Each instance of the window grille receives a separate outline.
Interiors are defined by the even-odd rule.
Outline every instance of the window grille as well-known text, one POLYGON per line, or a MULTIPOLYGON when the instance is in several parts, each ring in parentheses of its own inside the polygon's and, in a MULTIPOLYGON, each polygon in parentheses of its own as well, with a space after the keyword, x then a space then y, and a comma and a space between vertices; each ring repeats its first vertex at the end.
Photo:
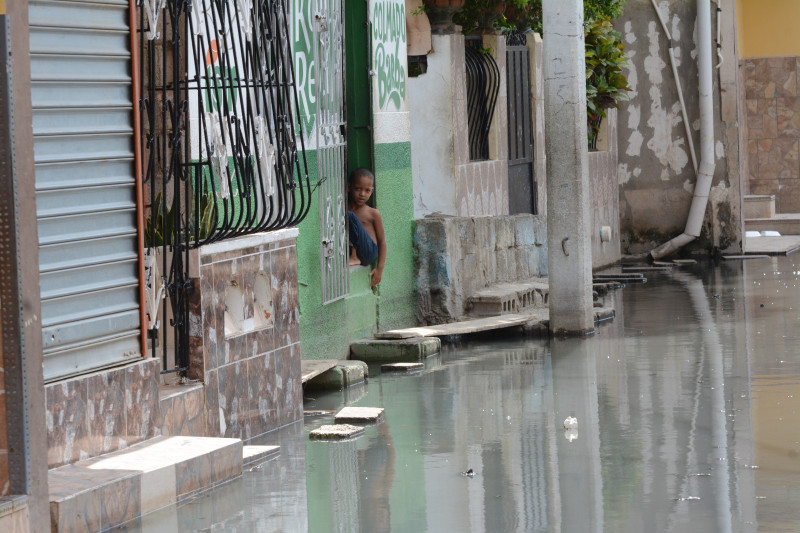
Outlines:
POLYGON ((467 94, 468 130, 470 160, 486 160, 490 158, 489 147, 489 135, 492 119, 498 96, 500 83, 499 70, 497 63, 490 53, 482 47, 482 39, 478 37, 465 37, 465 59, 467 94))

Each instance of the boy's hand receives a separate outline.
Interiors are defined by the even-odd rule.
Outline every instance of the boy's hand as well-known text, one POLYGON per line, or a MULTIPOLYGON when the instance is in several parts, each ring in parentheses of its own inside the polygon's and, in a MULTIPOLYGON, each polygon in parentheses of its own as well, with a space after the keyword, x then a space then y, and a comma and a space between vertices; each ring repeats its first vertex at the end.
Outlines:
POLYGON ((368 274, 370 275, 372 279, 370 285, 370 287, 374 287, 378 285, 380 283, 382 276, 382 268, 377 268, 372 271, 368 274))

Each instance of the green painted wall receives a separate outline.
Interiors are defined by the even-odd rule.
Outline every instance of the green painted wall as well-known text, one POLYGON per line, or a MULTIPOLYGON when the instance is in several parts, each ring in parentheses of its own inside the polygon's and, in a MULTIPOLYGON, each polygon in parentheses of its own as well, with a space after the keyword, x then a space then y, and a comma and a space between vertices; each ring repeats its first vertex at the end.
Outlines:
MULTIPOLYGON (((320 267, 321 269, 318 197, 315 192, 311 212, 299 226, 297 250, 300 315, 301 351, 303 359, 346 358, 350 341, 370 336, 379 330, 413 326, 415 309, 413 233, 414 229, 410 142, 375 145, 376 205, 383 218, 388 249, 387 259, 380 288, 373 290, 369 287, 369 270, 365 267, 350 267, 350 294, 347 298, 322 306, 320 267)), ((316 176, 316 151, 307 151, 310 176, 316 176)))

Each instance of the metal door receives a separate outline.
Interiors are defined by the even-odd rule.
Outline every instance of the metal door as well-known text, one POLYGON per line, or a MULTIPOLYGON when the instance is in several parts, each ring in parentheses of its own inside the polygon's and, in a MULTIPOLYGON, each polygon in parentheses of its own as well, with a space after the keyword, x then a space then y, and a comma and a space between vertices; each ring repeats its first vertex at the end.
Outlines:
POLYGON ((316 141, 318 173, 321 184, 319 189, 322 303, 326 304, 345 297, 349 291, 348 254, 349 250, 346 220, 347 197, 345 184, 346 164, 346 139, 344 55, 344 2, 340 0, 314 0, 314 18, 315 64, 317 68, 316 91, 316 141))
POLYGON ((516 36, 507 43, 508 140, 509 145, 508 156, 509 204, 509 214, 526 213, 537 214, 537 203, 533 159, 533 127, 531 107, 530 72, 529 50, 524 41, 524 36, 516 36))
POLYGON ((129 13, 129 0, 56 1, 30 0, 29 8, 35 172, 45 379, 50 381, 141 357, 135 177, 134 168, 129 13))

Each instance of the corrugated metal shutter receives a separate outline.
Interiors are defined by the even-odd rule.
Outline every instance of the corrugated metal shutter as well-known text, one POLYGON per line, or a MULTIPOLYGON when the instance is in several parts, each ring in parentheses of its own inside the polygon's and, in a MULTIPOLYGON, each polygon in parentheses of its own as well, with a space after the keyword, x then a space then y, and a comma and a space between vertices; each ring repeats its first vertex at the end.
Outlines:
POLYGON ((117 364, 141 355, 137 256, 136 197, 134 166, 130 39, 127 0, 30 0, 29 7, 36 194, 39 241, 44 361, 44 377, 48 381, 117 364))

